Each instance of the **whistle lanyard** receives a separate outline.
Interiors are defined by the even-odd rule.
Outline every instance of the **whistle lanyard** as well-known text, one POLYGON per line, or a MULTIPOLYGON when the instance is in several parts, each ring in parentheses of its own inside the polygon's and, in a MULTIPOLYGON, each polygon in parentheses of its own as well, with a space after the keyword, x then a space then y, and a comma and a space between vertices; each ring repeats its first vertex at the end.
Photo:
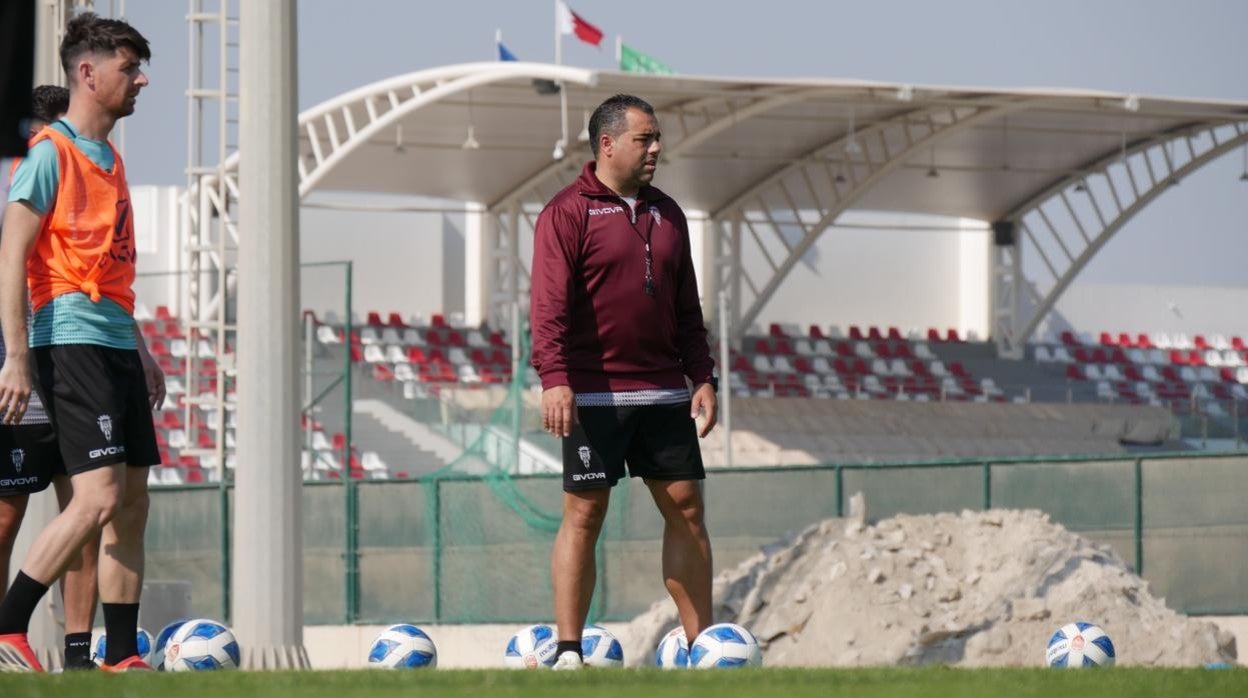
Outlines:
POLYGON ((651 240, 654 222, 653 214, 649 216, 646 232, 644 236, 635 224, 636 210, 631 209, 628 216, 631 227, 644 244, 644 260, 645 264, 644 287, 646 295, 653 297, 657 292, 653 274, 653 260, 651 248, 651 240))

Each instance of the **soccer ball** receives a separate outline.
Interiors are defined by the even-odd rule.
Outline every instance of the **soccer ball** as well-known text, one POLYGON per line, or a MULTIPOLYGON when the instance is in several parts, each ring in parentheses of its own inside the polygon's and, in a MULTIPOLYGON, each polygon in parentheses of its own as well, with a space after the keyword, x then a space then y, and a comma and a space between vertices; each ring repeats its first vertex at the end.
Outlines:
POLYGON ((664 669, 684 669, 689 667, 689 648, 686 634, 683 628, 678 626, 667 633, 657 647, 654 658, 655 666, 664 669))
POLYGON ((532 669, 552 667, 556 659, 557 642, 554 631, 549 625, 537 624, 523 628, 515 633, 507 644, 504 659, 506 666, 513 668, 523 668, 532 669))
POLYGON ((378 668, 404 669, 428 667, 437 667, 437 651, 433 642, 425 632, 412 624, 397 624, 389 627, 378 636, 370 648, 367 661, 369 667, 378 668))
POLYGON ((618 639, 607 630, 597 625, 589 625, 584 630, 581 638, 583 661, 585 665, 593 667, 622 667, 624 660, 622 646, 618 639))
MULTIPOLYGON (((150 662, 153 645, 152 635, 142 628, 138 628, 136 635, 136 644, 139 657, 145 662, 150 662)), ((101 629, 95 639, 93 661, 98 665, 102 665, 106 658, 107 634, 101 629)))
POLYGON ((165 666, 167 671, 199 671, 237 668, 240 663, 240 652, 238 644, 231 631, 225 625, 209 619, 194 619, 186 622, 173 633, 165 648, 165 666))
POLYGON ((709 627, 696 638, 689 651, 689 666, 701 669, 727 667, 758 666, 762 664, 761 650, 754 636, 742 626, 730 623, 720 623, 709 627))
POLYGON ((186 621, 185 619, 178 619, 164 626, 156 636, 152 654, 152 660, 150 663, 154 669, 161 671, 165 671, 165 649, 171 637, 186 621))
POLYGON ((1045 659, 1047 665, 1056 668, 1074 668, 1112 666, 1115 660, 1115 648, 1109 636, 1098 626, 1085 622, 1078 622, 1064 625, 1049 639, 1045 659))

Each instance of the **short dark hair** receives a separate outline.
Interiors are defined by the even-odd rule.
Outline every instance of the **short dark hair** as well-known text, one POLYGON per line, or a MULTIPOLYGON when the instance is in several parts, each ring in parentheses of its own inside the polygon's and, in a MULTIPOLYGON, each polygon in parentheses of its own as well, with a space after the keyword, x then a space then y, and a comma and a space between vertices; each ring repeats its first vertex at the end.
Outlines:
POLYGON ((67 88, 55 85, 40 85, 32 91, 32 106, 31 115, 38 120, 48 123, 55 121, 68 111, 69 101, 69 92, 67 88))
POLYGON ((616 94, 606 100, 597 107, 592 114, 588 126, 592 150, 596 159, 598 155, 600 134, 605 133, 615 138, 625 131, 627 124, 626 114, 629 109, 638 109, 653 117, 655 113, 653 107, 646 101, 636 96, 625 94, 616 94))
POLYGON ((150 60, 151 54, 148 40, 129 24, 122 20, 98 17, 95 13, 87 12, 74 17, 68 24, 60 46, 60 57, 63 69, 71 80, 75 79, 73 73, 73 63, 85 52, 112 54, 122 48, 130 48, 138 58, 144 61, 150 60))

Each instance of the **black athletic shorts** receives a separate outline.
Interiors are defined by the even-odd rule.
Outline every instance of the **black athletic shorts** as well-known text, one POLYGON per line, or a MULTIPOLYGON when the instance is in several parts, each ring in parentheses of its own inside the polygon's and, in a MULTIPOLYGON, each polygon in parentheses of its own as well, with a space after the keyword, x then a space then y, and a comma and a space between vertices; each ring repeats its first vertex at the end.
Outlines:
POLYGON ((564 491, 612 487, 625 476, 625 465, 627 461, 628 475, 655 480, 698 480, 706 478, 694 422, 690 417, 690 402, 682 404, 577 408, 577 421, 568 437, 562 440, 564 491))
POLYGON ((55 475, 64 475, 65 471, 55 433, 51 425, 46 424, 0 426, 0 497, 29 494, 39 492, 47 488, 55 475))
POLYGON ((33 350, 41 398, 55 429, 66 472, 70 475, 120 463, 138 467, 160 464, 160 458, 146 382, 138 352, 87 344, 40 346, 33 350))

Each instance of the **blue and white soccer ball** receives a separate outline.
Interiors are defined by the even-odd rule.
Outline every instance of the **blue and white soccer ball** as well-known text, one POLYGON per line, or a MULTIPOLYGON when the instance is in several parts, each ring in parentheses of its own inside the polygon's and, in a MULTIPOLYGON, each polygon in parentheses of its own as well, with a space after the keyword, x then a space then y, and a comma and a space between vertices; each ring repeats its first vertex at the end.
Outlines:
POLYGON ((657 646, 654 659, 655 666, 664 669, 686 669, 689 665, 689 649, 687 636, 683 627, 678 626, 667 633, 657 646))
POLYGON ((720 623, 709 627, 696 638, 689 651, 689 667, 703 669, 712 668, 730 668, 748 666, 760 666, 762 662, 761 650, 755 637, 744 627, 731 623, 720 623))
POLYGON ((172 636, 186 621, 186 619, 180 619, 172 622, 163 627, 156 636, 154 645, 152 651, 152 657, 149 663, 153 668, 159 671, 165 671, 165 649, 172 636))
POLYGON ((1115 648, 1109 636, 1099 626, 1085 622, 1076 622, 1064 626, 1054 633, 1048 643, 1045 659, 1047 665, 1056 668, 1074 668, 1112 666, 1115 660, 1115 648))
POLYGON ((544 624, 536 624, 521 629, 512 636, 507 645, 504 658, 506 666, 512 668, 535 669, 552 667, 556 661, 557 642, 553 628, 544 624))
POLYGON ((598 625, 588 625, 583 631, 581 640, 583 661, 585 665, 593 667, 623 667, 624 659, 622 646, 618 639, 610 632, 598 625))
POLYGON ((410 624, 397 624, 389 627, 376 638, 369 650, 366 666, 377 668, 405 669, 437 667, 437 650, 432 640, 422 629, 410 624))
MULTIPOLYGON (((142 628, 137 628, 136 643, 139 657, 146 663, 150 663, 152 655, 153 639, 150 633, 142 628)), ((98 665, 103 665, 106 656, 107 636, 103 630, 98 630, 93 645, 93 661, 98 665)))
POLYGON ((167 671, 201 671, 239 668, 240 660, 240 652, 238 643, 229 628, 222 624, 210 619, 194 619, 186 622, 173 633, 165 647, 165 667, 167 671))

